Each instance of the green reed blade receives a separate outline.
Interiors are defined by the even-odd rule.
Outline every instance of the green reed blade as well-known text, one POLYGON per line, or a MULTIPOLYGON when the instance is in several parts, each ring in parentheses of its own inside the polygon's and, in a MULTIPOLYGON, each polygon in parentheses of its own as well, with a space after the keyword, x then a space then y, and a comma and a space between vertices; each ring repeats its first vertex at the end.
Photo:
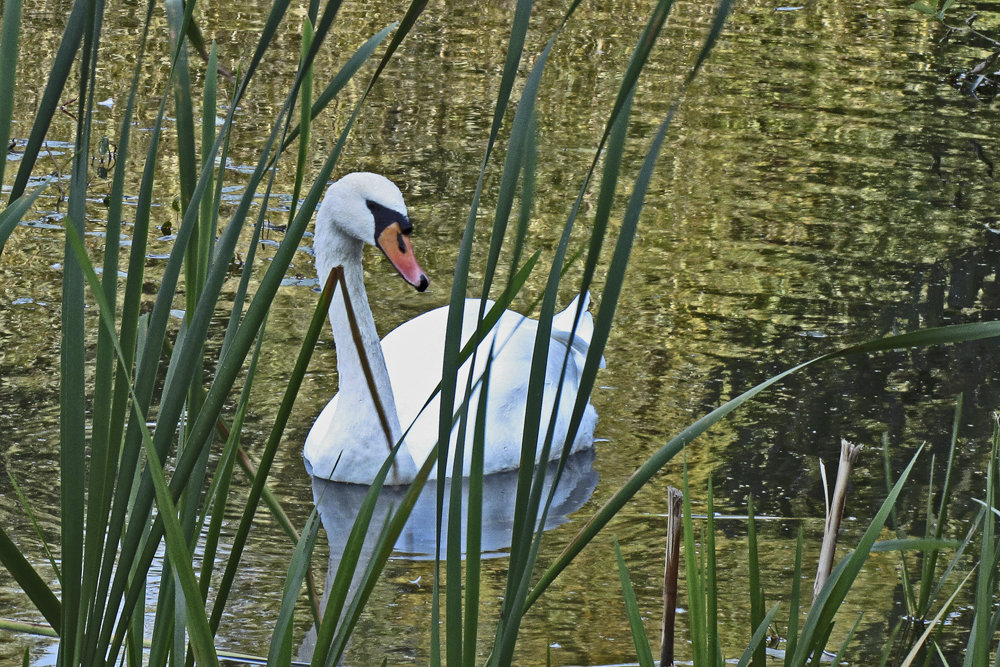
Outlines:
POLYGON ((49 564, 52 568, 57 580, 61 581, 61 571, 51 548, 37 520, 36 516, 13 475, 12 471, 8 468, 7 473, 8 479, 13 489, 24 512, 32 526, 36 537, 41 544, 49 564))
POLYGON ((787 637, 785 651, 784 667, 789 667, 791 663, 791 658, 795 651, 795 647, 798 640, 799 616, 801 605, 802 558, 804 538, 803 531, 800 524, 797 538, 795 563, 792 574, 792 587, 789 599, 790 606, 786 636, 787 637))
MULTIPOLYGON (((748 516, 747 527, 749 584, 750 594, 750 620, 751 628, 758 628, 764 620, 765 594, 761 583, 759 557, 753 499, 752 494, 748 499, 748 516)), ((751 654, 753 667, 766 667, 766 655, 764 643, 760 643, 751 654)), ((752 647, 755 642, 751 642, 752 647)))
POLYGON ((627 567, 624 560, 617 537, 613 537, 613 544, 618 565, 619 575, 633 642, 636 649, 639 664, 643 667, 651 667, 655 666, 650 646, 627 567))
POLYGON ((928 538, 903 538, 899 539, 883 540, 874 543, 871 548, 871 552, 907 551, 908 550, 925 551, 957 548, 961 543, 956 540, 928 538))
POLYGON ((61 632, 61 621, 62 617, 60 601, 11 539, 0 525, 0 561, 20 588, 29 598, 51 627, 57 632, 61 632))
POLYGON ((272 636, 268 657, 268 665, 289 665, 292 659, 292 648, 294 611, 317 539, 320 523, 317 511, 314 507, 302 531, 302 536, 295 548, 291 557, 283 591, 282 601, 272 636))
MULTIPOLYGON (((224 155, 219 163, 219 178, 215 179, 215 172, 211 167, 206 170, 208 180, 207 191, 215 190, 216 196, 202 198, 199 220, 199 242, 197 250, 197 291, 201 291, 206 279, 207 268, 211 258, 217 227, 219 204, 217 197, 220 193, 218 187, 213 188, 213 180, 223 181, 224 155)), ((214 40, 209 50, 202 97, 201 146, 206 147, 214 145, 216 136, 218 84, 218 50, 214 40)), ((208 152, 203 150, 201 168, 205 168, 209 157, 208 152)), ((229 127, 224 127, 222 131, 227 131, 229 127)))
MULTIPOLYGON (((5 150, 10 143, 11 125, 16 87, 16 68, 18 60, 18 46, 21 29, 21 0, 8 0, 4 3, 0 36, 0 150, 5 150)), ((0 160, 0 183, 2 183, 5 171, 6 160, 0 160)), ((2 236, 0 236, 0 250, 3 245, 2 236)))
POLYGON ((12 203, 23 194, 27 186, 52 119, 58 113, 59 103, 69 77, 74 68, 75 57, 82 41, 89 10, 89 0, 74 0, 66 20, 66 26, 50 70, 26 146, 7 202, 12 203))
MULTIPOLYGON (((845 637, 838 652, 833 658, 831 662, 835 665, 843 664, 844 655, 848 646, 852 640, 863 617, 863 613, 859 613, 857 618, 845 637)), ((817 659, 814 655, 813 661, 818 663, 817 659)))
POLYGON ((225 570, 217 589, 211 617, 211 626, 214 633, 218 629, 249 533, 271 464, 277 451, 285 425, 290 414, 320 333, 325 323, 335 286, 332 272, 331 277, 327 282, 314 310, 307 332, 289 379, 277 414, 242 514, 239 526, 233 539, 225 570))
MULTIPOLYGON (((475 664, 477 657, 477 648, 482 565, 483 493, 485 442, 488 389, 492 368, 492 353, 487 359, 482 378, 474 428, 470 466, 466 536, 465 617, 463 629, 464 639, 464 650, 460 664, 475 664)), ((451 624, 452 629, 458 624, 451 624)))
POLYGON ((306 66, 306 57, 311 47, 313 36, 313 26, 307 17, 303 22, 300 64, 304 69, 300 94, 300 118, 301 138, 299 142, 292 194, 289 209, 289 223, 293 220, 301 190, 307 164, 310 135, 312 90, 313 73, 312 68, 306 66))
POLYGON ((208 590, 211 583, 217 548, 229 499, 229 490, 242 432, 243 425, 249 405, 250 391, 253 386, 264 337, 262 334, 258 339, 248 369, 245 383, 241 391, 234 419, 225 442, 218 466, 205 495, 205 508, 203 512, 202 523, 205 519, 204 513, 211 503, 211 521, 206 535, 201 576, 201 591, 204 599, 208 600, 208 590))
MULTIPOLYGON (((376 48, 398 24, 392 23, 371 37, 349 58, 347 62, 328 84, 311 105, 310 120, 315 119, 353 77, 361 67, 374 53, 376 48)), ((288 135, 283 141, 282 148, 287 149, 299 136, 303 128, 301 124, 291 129, 288 135)), ((312 57, 307 54, 302 61, 302 65, 312 62, 312 57)))
POLYGON ((44 189, 48 186, 49 182, 45 181, 29 193, 8 204, 6 208, 0 212, 0 256, 6 243, 6 242, 25 214, 30 209, 34 202, 44 189))
MULTIPOLYGON (((956 399, 949 449, 945 470, 945 478, 940 492, 938 509, 936 514, 933 518, 933 537, 941 539, 948 517, 948 512, 950 504, 952 475, 953 468, 963 404, 963 395, 959 394, 956 399)), ((936 550, 931 550, 923 559, 921 570, 920 594, 917 603, 916 613, 921 617, 925 617, 929 610, 933 597, 931 591, 939 554, 936 550)), ((933 494, 928 492, 928 505, 930 506, 933 494)), ((927 514, 929 522, 932 516, 929 508, 927 514)))
POLYGON ((683 506, 683 523, 684 557, 689 611, 688 616, 692 657, 695 665, 709 665, 707 660, 706 641, 707 634, 706 619, 705 579, 699 566, 690 496, 687 462, 685 457, 682 474, 683 506))
POLYGON ((776 603, 767 613, 756 626, 749 643, 746 649, 737 664, 737 667, 747 667, 758 653, 766 650, 766 642, 769 628, 775 617, 780 606, 780 603, 776 603))
POLYGON ((973 607, 974 613, 971 630, 967 642, 963 665, 970 666, 987 665, 993 636, 990 628, 994 602, 993 592, 996 585, 996 571, 998 563, 996 533, 996 492, 997 468, 1000 461, 1000 416, 995 412, 993 416, 994 424, 991 453, 987 469, 984 502, 986 511, 981 532, 977 579, 973 607))
POLYGON ((83 271, 90 264, 85 252, 81 258, 75 253, 70 239, 75 234, 83 236, 85 228, 93 98, 103 3, 90 7, 83 28, 76 115, 75 149, 71 165, 66 222, 67 236, 64 252, 61 314, 60 377, 60 540, 62 571, 62 631, 58 660, 60 665, 76 665, 83 654, 86 618, 91 600, 85 593, 94 587, 95 567, 84 561, 87 488, 87 422, 85 402, 80 399, 86 395, 86 370, 83 271))
POLYGON ((715 529, 714 492, 711 476, 709 477, 707 489, 706 526, 703 542, 706 565, 704 573, 706 602, 706 647, 708 651, 708 664, 721 666, 724 662, 720 646, 718 619, 718 585, 715 529))
MULTIPOLYGON (((174 564, 174 571, 183 590, 186 604, 186 623, 193 648, 200 664, 218 665, 206 614, 192 566, 192 558, 177 515, 177 511, 163 474, 163 469, 146 424, 145 415, 140 414, 138 422, 142 432, 144 452, 151 463, 146 468, 153 478, 159 517, 165 528, 167 553, 174 564)), ((66 227, 69 250, 78 263, 95 299, 98 303, 98 313, 102 325, 113 333, 115 325, 114 314, 105 298, 98 278, 89 260, 79 232, 73 225, 68 223, 66 227)), ((122 362, 123 356, 121 349, 116 346, 116 352, 122 362)))
MULTIPOLYGON (((186 30, 193 22, 191 18, 194 3, 185 4, 180 0, 164 0, 164 4, 171 41, 171 50, 176 54, 173 66, 172 77, 177 148, 178 178, 181 198, 180 209, 186 210, 191 200, 198 176, 197 170, 199 165, 195 147, 195 127, 192 96, 192 85, 187 54, 186 30)), ((192 251, 199 247, 196 239, 191 245, 192 251)), ((194 278, 193 272, 196 267, 192 266, 188 278, 194 278)))
MULTIPOLYGON (((531 481, 534 472, 552 323, 560 275, 559 269, 564 261, 567 237, 565 233, 554 256, 536 331, 526 398, 526 407, 522 429, 520 462, 513 520, 509 570, 502 614, 506 612, 502 633, 498 634, 498 643, 494 650, 500 664, 511 660, 520 624, 519 615, 510 612, 520 608, 519 602, 530 584, 532 539, 542 483, 537 483, 533 494, 531 481)), ((499 254, 500 242, 505 234, 517 182, 528 154, 534 152, 534 110, 542 75, 557 36, 557 31, 549 40, 533 66, 524 86, 513 121, 509 146, 501 183, 501 190, 493 230, 486 279, 491 282, 499 254)), ((538 474, 544 479, 547 451, 542 452, 543 465, 539 466, 538 474)), ((484 297, 489 287, 488 281, 483 288, 484 297)))
POLYGON ((890 511, 909 476, 924 446, 920 446, 907 466, 902 473, 862 536, 856 548, 846 557, 839 562, 817 596, 802 627, 791 664, 796 665, 804 664, 807 658, 822 651, 833 624, 833 618, 869 555, 871 549, 888 517, 890 511))

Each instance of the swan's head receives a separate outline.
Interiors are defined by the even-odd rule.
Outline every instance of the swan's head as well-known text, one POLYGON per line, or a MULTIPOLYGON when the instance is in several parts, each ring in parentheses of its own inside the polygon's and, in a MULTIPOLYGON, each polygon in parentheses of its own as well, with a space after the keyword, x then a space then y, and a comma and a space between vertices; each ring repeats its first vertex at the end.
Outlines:
POLYGON ((317 227, 330 226, 344 235, 365 243, 374 245, 381 250, 405 280, 422 292, 429 286, 429 280, 415 259, 409 238, 413 228, 401 193, 397 186, 387 178, 378 174, 365 172, 356 172, 344 176, 329 187, 317 216, 317 227))

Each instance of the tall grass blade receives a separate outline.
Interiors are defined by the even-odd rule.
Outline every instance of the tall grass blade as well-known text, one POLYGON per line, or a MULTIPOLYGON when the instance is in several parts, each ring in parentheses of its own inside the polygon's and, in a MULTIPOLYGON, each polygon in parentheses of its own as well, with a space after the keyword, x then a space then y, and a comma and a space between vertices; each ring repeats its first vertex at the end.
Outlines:
POLYGON ((803 665, 810 656, 816 657, 824 648, 826 640, 833 626, 833 618, 861 569, 898 496, 906 482, 923 448, 921 445, 902 473, 859 541, 858 545, 851 554, 839 562, 816 598, 802 628, 791 663, 795 665, 803 665))
POLYGON ((283 592, 282 602, 272 636, 268 658, 268 665, 287 665, 291 663, 292 655, 293 623, 295 606, 306 574, 318 534, 320 524, 315 507, 302 531, 302 537, 296 546, 291 558, 283 592))
MULTIPOLYGON (((21 28, 21 0, 8 0, 4 3, 0 36, 0 150, 5 150, 9 144, 16 86, 16 68, 18 61, 18 47, 21 28)), ((0 161, 0 183, 3 183, 6 164, 6 158, 0 161)), ((0 235, 0 250, 4 244, 0 235)))
POLYGON ((684 499, 683 522, 684 557, 688 595, 690 639, 693 663, 697 665, 709 665, 707 647, 707 620, 705 590, 705 582, 702 570, 699 566, 698 553, 696 544, 690 495, 687 465, 685 460, 683 470, 683 495, 684 499))
POLYGON ((987 471, 984 502, 986 510, 982 529, 975 596, 973 604, 974 613, 971 631, 969 635, 963 664, 967 667, 987 664, 994 634, 990 629, 994 603, 994 592, 996 585, 997 554, 996 527, 996 495, 997 467, 1000 462, 1000 415, 993 413, 994 425, 991 454, 987 471))
POLYGON ((636 650, 639 663, 642 667, 655 667, 652 653, 642 620, 632 583, 617 538, 613 538, 613 540, 623 594, 632 637, 636 650))
POLYGON ((29 598, 52 628, 57 632, 61 631, 62 614, 60 601, 11 539, 1 525, 0 528, 0 561, 20 588, 29 598))
POLYGON ((747 667, 758 653, 765 652, 768 630, 775 617, 780 606, 780 603, 776 603, 767 613, 756 626, 746 649, 737 664, 737 667, 747 667))
POLYGON ((57 114, 60 100, 71 72, 74 68, 74 62, 90 15, 89 0, 74 0, 66 20, 66 26, 49 73, 46 79, 46 83, 12 188, 8 198, 8 203, 12 203, 23 194, 27 186, 53 117, 57 114))
POLYGON ((794 653, 798 639, 799 617, 801 605, 802 560, 804 536, 801 525, 797 536, 795 563, 792 576, 792 587, 789 599, 790 606, 787 629, 784 666, 789 667, 791 663, 791 658, 794 653))
MULTIPOLYGON (((933 520, 933 538, 941 539, 948 516, 951 495, 952 475, 963 406, 963 395, 959 394, 956 400, 948 456, 945 467, 945 478, 940 491, 938 508, 933 520)), ((939 551, 934 548, 924 555, 921 569, 920 592, 915 613, 921 618, 925 617, 934 598, 932 594, 932 582, 936 573, 939 551)), ((928 534, 931 530, 930 521, 932 517, 928 511, 928 534)), ((932 500, 932 493, 928 493, 928 506, 932 500)))
MULTIPOLYGON (((765 597, 761 582, 756 526, 753 501, 752 496, 748 496, 748 561, 750 600, 750 618, 751 628, 758 628, 764 620, 765 597)), ((766 663, 765 647, 761 642, 752 653, 752 667, 765 667, 766 663)))

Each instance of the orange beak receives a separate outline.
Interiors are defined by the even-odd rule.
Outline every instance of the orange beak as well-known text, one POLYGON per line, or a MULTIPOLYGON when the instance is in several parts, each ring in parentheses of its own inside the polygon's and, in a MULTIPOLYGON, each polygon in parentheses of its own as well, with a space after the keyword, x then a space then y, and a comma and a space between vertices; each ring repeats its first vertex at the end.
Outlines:
POLYGON ((429 280, 417 262, 413 252, 408 233, 404 233, 398 222, 394 222, 383 229, 376 240, 377 247, 382 251, 404 279, 422 293, 429 284, 429 280))

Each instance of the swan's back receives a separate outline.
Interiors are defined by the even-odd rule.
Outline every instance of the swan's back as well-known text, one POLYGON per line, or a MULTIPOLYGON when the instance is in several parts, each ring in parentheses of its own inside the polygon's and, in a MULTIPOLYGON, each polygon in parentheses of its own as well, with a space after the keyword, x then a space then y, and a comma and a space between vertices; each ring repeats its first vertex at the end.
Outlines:
MULTIPOLYGON (((538 322, 508 309, 481 343, 475 364, 473 393, 470 402, 466 452, 471 448, 473 427, 479 400, 479 382, 492 346, 494 356, 491 369, 486 421, 485 469, 487 473, 516 469, 520 464, 522 434, 532 354, 538 322)), ((424 462, 437 439, 440 401, 438 396, 424 409, 424 403, 440 382, 448 308, 442 307, 423 314, 390 332, 381 342, 400 422, 409 450, 418 467, 424 462)), ((572 348, 567 364, 550 458, 557 458, 561 452, 579 385, 579 376, 593 329, 592 320, 585 303, 575 336, 569 336, 578 305, 575 299, 568 308, 554 317, 548 355, 539 442, 539 450, 547 427, 567 345, 572 348)), ((589 403, 571 450, 581 451, 592 445, 596 413, 589 403)), ((467 298, 464 305, 462 339, 463 346, 475 333, 481 301, 467 298)), ((456 410, 465 394, 471 361, 467 361, 458 374, 456 410)), ((458 426, 452 431, 450 452, 454 455, 458 426)), ((470 456, 466 454, 463 475, 468 475, 470 456)), ((444 474, 452 477, 451 467, 444 474)), ((494 304, 488 300, 486 310, 494 304)))

